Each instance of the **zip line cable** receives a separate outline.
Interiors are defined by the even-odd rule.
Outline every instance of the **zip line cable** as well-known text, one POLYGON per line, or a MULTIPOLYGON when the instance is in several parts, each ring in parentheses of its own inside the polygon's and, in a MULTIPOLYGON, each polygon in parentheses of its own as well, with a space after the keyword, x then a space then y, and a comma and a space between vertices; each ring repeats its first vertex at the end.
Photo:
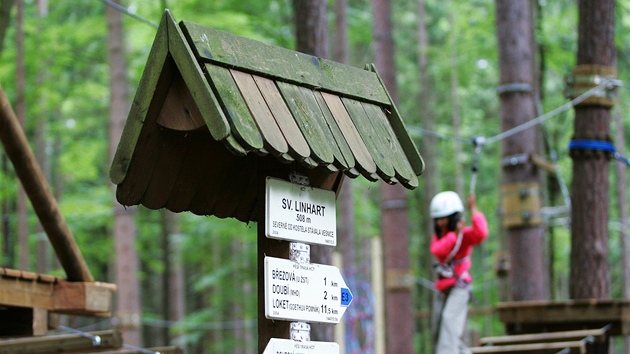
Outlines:
POLYGON ((101 0, 103 3, 122 13, 142 22, 151 26, 157 29, 159 27, 158 24, 142 17, 130 11, 126 8, 110 0, 101 0))

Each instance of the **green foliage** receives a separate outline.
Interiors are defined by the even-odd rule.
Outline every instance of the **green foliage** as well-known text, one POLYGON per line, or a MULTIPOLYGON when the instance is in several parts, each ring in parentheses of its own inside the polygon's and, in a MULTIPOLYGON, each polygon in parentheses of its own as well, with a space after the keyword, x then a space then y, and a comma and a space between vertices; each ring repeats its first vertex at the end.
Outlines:
MULTIPOLYGON (((104 15, 105 5, 98 0, 56 2, 45 18, 38 18, 35 2, 25 2, 24 41, 26 82, 26 132, 33 143, 35 127, 43 123, 47 126, 45 143, 52 173, 51 184, 59 196, 60 208, 97 279, 106 281, 113 258, 112 228, 114 195, 108 177, 109 68, 107 61, 107 26, 104 15)), ((419 127, 425 113, 435 116, 435 133, 453 137, 452 77, 458 77, 457 95, 462 122, 461 137, 468 140, 475 136, 492 137, 501 131, 497 93, 498 68, 493 0, 453 1, 427 0, 429 82, 420 82, 418 69, 417 20, 417 0, 392 1, 399 109, 407 125, 419 127), (428 107, 418 107, 419 89, 428 88, 431 98, 428 107)), ((183 213, 178 216, 178 235, 171 235, 172 246, 180 250, 186 270, 187 318, 175 326, 174 332, 182 335, 181 342, 219 352, 231 352, 238 344, 232 320, 251 330, 256 317, 256 225, 183 213), (238 315, 229 312, 238 308, 238 315)), ((163 1, 137 0, 122 2, 137 14, 158 24, 166 4, 177 20, 185 20, 286 48, 294 48, 291 0, 257 1, 163 1)), ((564 77, 575 64, 577 7, 574 0, 540 1, 536 40, 541 47, 539 59, 543 60, 541 104, 545 113, 564 104, 564 77)), ((502 250, 499 209, 500 142, 482 147, 476 191, 480 209, 484 211, 491 225, 491 237, 474 255, 475 297, 488 307, 499 301, 498 281, 493 269, 497 254, 502 250)), ((163 230, 160 212, 137 208, 137 240, 143 285, 160 278, 166 270, 160 240, 163 230)), ((369 240, 380 235, 379 186, 360 177, 352 181, 355 203, 356 249, 364 249, 369 240)), ((414 275, 431 280, 427 221, 421 218, 429 198, 421 187, 409 193, 410 251, 414 275)), ((349 0, 348 31, 351 65, 359 67, 374 61, 372 42, 372 13, 370 0, 349 0)), ((426 138, 436 146, 439 189, 455 189, 456 164, 462 165, 464 189, 468 190, 474 153, 471 144, 463 143, 461 155, 455 156, 454 141, 413 134, 417 147, 426 138)), ((156 29, 128 16, 123 17, 130 92, 133 97, 147 60, 156 29)), ((555 298, 567 298, 571 236, 565 225, 551 227, 547 234, 555 298)), ((573 114, 571 109, 545 122, 549 137, 545 147, 557 150, 560 175, 570 184, 572 163, 566 149, 571 135, 573 114)), ((11 101, 16 102, 16 29, 10 26, 0 58, 0 83, 11 101)), ((630 48, 625 36, 630 26, 630 0, 617 1, 617 36, 619 77, 627 80, 630 48)), ((611 187, 611 264, 618 264, 622 257, 614 223, 619 219, 615 189, 611 187)), ((495 317, 480 316, 471 318, 471 329, 486 336, 504 331, 495 317)), ((0 173, 0 198, 14 202, 17 188, 11 168, 0 173)), ((144 311, 152 322, 162 318, 152 286, 145 288, 144 311)), ((416 310, 430 310, 432 292, 420 287, 414 291, 416 310)), ((557 178, 548 178, 552 193, 545 195, 546 206, 563 205, 557 178)), ((430 337, 426 322, 419 321, 418 342, 430 337)), ((620 112, 627 112, 624 88, 620 89, 620 112)), ((620 282, 612 282, 612 294, 621 296, 620 282)), ((611 267, 611 278, 621 279, 620 267, 611 267)), ((35 231, 36 220, 31 211, 29 226, 35 231)), ((330 5, 330 29, 335 31, 330 5)), ((15 230, 15 215, 7 218, 15 230)), ((31 250, 35 249, 36 237, 31 237, 31 250)))

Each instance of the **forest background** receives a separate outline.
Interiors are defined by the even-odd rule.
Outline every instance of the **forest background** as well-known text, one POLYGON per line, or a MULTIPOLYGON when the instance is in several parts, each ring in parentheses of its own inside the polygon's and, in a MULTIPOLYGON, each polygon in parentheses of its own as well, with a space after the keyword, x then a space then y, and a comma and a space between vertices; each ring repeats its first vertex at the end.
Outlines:
MULTIPOLYGON (((0 52, 0 83, 15 107, 24 107, 25 129, 73 233, 96 279, 113 282, 114 242, 112 235, 114 194, 108 176, 108 120, 110 100, 110 72, 108 68, 106 3, 98 0, 50 1, 43 12, 40 1, 23 1, 23 31, 17 31, 14 6, 0 52), (23 36, 23 52, 16 50, 20 32, 23 36), (23 98, 19 93, 20 79, 25 87, 23 98)), ((436 148, 431 172, 438 177, 438 188, 468 192, 474 155, 472 139, 477 136, 491 137, 500 134, 497 43, 493 0, 447 1, 400 0, 391 2, 399 110, 419 148, 428 141, 436 148), (424 47, 418 39, 418 3, 424 3, 428 40, 424 47), (427 81, 420 80, 419 55, 423 51, 427 56, 427 81), (431 131, 423 130, 423 116, 431 115, 436 123, 431 131), (428 89, 430 98, 425 106, 418 105, 420 89, 428 89)), ((253 352, 256 338, 256 227, 238 222, 183 213, 177 216, 175 232, 165 230, 163 213, 137 208, 136 217, 143 344, 153 346, 171 343, 187 346, 190 352, 253 352), (166 279, 178 278, 183 296, 178 302, 164 286, 166 279), (170 314, 179 311, 178 319, 170 314)), ((135 16, 123 16, 123 33, 129 92, 135 94, 156 30, 151 23, 157 23, 167 7, 177 18, 287 48, 296 48, 291 1, 163 1, 135 0, 121 3, 135 16)), ((380 236, 379 185, 360 179, 352 180, 354 243, 355 257, 344 260, 343 273, 356 298, 345 314, 348 353, 371 353, 374 345, 371 240, 380 236)), ((497 268, 506 247, 502 240, 500 201, 500 149, 498 144, 487 144, 480 153, 476 191, 480 209, 488 215, 492 235, 474 255, 475 295, 479 303, 470 319, 469 330, 472 336, 498 335, 503 330, 491 307, 507 297, 497 268)), ((573 0, 536 1, 535 6, 535 38, 541 90, 540 98, 541 112, 548 112, 565 104, 565 77, 575 65, 577 34, 577 5, 573 0)), ((27 213, 28 248, 18 242, 18 184, 7 159, 3 155, 0 185, 3 218, 1 265, 64 276, 30 206, 27 213)), ((431 260, 427 247, 429 221, 424 217, 430 196, 424 195, 423 177, 419 188, 409 192, 409 255, 416 285, 413 294, 416 317, 416 352, 430 352, 431 260)), ((566 207, 561 190, 572 179, 567 147, 571 136, 573 112, 567 109, 545 122, 547 159, 553 160, 556 152, 560 177, 548 175, 545 207, 566 207)), ((550 299, 568 299, 570 236, 566 211, 547 220, 546 253, 550 299)), ((347 1, 349 64, 358 67, 374 62, 371 0, 347 1)), ((610 238, 611 298, 622 298, 621 252, 619 226, 622 220, 617 205, 616 174, 611 174, 610 238)), ((616 36, 619 78, 625 83, 629 67, 630 0, 617 1, 616 36)), ((83 331, 110 327, 112 321, 72 318, 68 324, 83 331)), ((615 111, 625 123, 627 89, 620 87, 615 111)), ((332 0, 329 4, 330 36, 336 32, 332 0)))

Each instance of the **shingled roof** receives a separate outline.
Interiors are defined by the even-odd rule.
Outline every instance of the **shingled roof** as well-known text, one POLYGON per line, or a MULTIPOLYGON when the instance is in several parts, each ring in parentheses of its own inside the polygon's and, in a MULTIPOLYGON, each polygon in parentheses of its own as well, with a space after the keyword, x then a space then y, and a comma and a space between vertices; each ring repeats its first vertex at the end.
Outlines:
MULTIPOLYGON (((354 178, 361 175, 371 181, 382 180, 390 184, 399 183, 410 189, 415 188, 424 167, 422 159, 406 130, 399 114, 374 66, 369 64, 365 70, 263 43, 183 21, 177 24, 168 10, 163 16, 110 171, 111 180, 117 185, 117 200, 124 205, 143 205, 152 209, 167 208, 175 212, 190 211, 197 214, 236 218, 243 221, 256 220, 257 195, 267 175, 287 179, 290 171, 300 171, 311 176, 311 185, 316 186, 326 180, 342 174, 354 178)), ((331 188, 340 185, 338 179, 331 188)))

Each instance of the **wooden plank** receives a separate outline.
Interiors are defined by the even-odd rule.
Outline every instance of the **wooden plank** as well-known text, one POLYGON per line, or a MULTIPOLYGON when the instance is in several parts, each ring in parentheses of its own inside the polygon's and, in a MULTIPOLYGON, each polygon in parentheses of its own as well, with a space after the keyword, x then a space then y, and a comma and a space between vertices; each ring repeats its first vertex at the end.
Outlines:
POLYGON ((110 170, 110 179, 115 184, 119 184, 125 179, 129 165, 135 150, 140 133, 143 128, 146 116, 153 100, 163 100, 170 84, 170 76, 162 72, 164 65, 167 61, 168 49, 167 24, 167 18, 165 13, 162 18, 153 43, 137 90, 117 149, 110 170), (167 82, 160 82, 166 79, 168 79, 167 82))
POLYGON ((219 143, 213 143, 209 142, 204 146, 205 151, 200 153, 201 162, 206 159, 203 163, 206 165, 202 174, 204 178, 201 183, 197 192, 193 197, 190 204, 189 209, 192 212, 199 215, 210 215, 221 191, 221 182, 234 177, 229 175, 229 166, 231 166, 232 160, 236 157, 223 149, 223 145, 219 143))
POLYGON ((140 134, 132 160, 128 161, 129 164, 125 178, 118 186, 116 192, 116 199, 123 205, 136 205, 140 204, 143 196, 151 180, 161 153, 163 148, 163 140, 159 130, 163 129, 155 122, 160 109, 156 106, 162 107, 160 103, 157 102, 151 106, 142 130, 140 134))
POLYGON ((330 145, 330 137, 326 135, 321 125, 323 118, 321 111, 311 92, 305 88, 283 82, 277 82, 278 87, 297 124, 311 149, 311 157, 315 160, 323 167, 330 166, 334 161, 334 157, 330 145))
POLYGON ((352 152, 356 162, 356 167, 362 175, 372 182, 378 180, 378 176, 376 176, 376 165, 367 147, 360 134, 356 128, 343 103, 339 97, 328 93, 322 92, 323 97, 347 143, 352 152))
POLYGON ((314 91, 312 92, 319 107, 323 115, 324 121, 323 129, 329 129, 326 133, 330 134, 332 139, 330 144, 334 158, 334 163, 339 169, 346 170, 350 176, 356 177, 358 172, 354 169, 355 161, 348 145, 323 97, 320 91, 314 91))
POLYGON ((54 292, 55 285, 50 283, 43 283, 35 281, 25 280, 18 277, 14 278, 0 277, 0 305, 7 306, 34 308, 50 309, 54 309, 54 303, 51 296, 54 292))
POLYGON ((69 314, 82 315, 109 316, 112 308, 112 293, 116 290, 116 286, 112 284, 97 282, 67 282, 63 281, 55 285, 54 292, 52 293, 53 307, 50 311, 69 314))
POLYGON ((42 336, 47 333, 48 323, 48 312, 43 309, 18 307, 0 307, 0 337, 42 336))
MULTIPOLYGON (((394 132, 403 149, 404 150, 408 160, 413 168, 416 175, 418 176, 422 174, 424 170, 425 164, 414 143, 407 131, 401 116, 388 91, 385 91, 389 101, 384 103, 389 106, 390 111, 387 117, 394 132)), ((386 87, 374 64, 367 65, 367 70, 374 72, 382 86, 386 87)))
POLYGON ((311 150, 306 140, 302 134, 276 85, 272 80, 256 75, 252 75, 276 122, 287 142, 289 147, 290 153, 297 161, 302 161, 309 157, 311 150))
POLYGON ((567 331, 526 334, 485 337, 480 339, 480 344, 487 345, 502 345, 513 344, 538 343, 549 342, 583 340, 584 338, 591 337, 596 342, 600 342, 606 340, 608 331, 610 326, 601 328, 567 331))
POLYGON ((162 135, 163 147, 159 159, 156 163, 155 170, 147 187, 142 199, 142 204, 148 208, 156 210, 164 207, 168 201, 183 166, 184 156, 186 156, 190 143, 189 132, 183 132, 162 128, 159 133, 162 135))
POLYGON ((230 135, 230 127, 210 86, 205 77, 199 64, 196 60, 193 53, 180 28, 175 21, 169 10, 165 10, 165 16, 167 17, 168 29, 169 51, 173 58, 203 117, 213 138, 218 141, 223 140, 230 135))
POLYGON ((262 177, 257 174, 253 167, 260 158, 253 155, 249 155, 244 157, 233 158, 229 166, 223 165, 227 170, 227 178, 217 181, 218 187, 216 194, 217 201, 214 205, 211 213, 219 218, 234 217, 238 206, 240 204, 245 192, 250 185, 254 185, 255 177, 262 181, 262 177))
POLYGON ((565 353, 578 353, 582 354, 586 353, 586 341, 567 341, 565 342, 539 343, 497 346, 472 347, 468 349, 474 354, 491 353, 501 353, 524 354, 555 354, 559 351, 565 349, 569 349, 569 352, 562 352, 565 353))
POLYGON ((268 45, 260 42, 191 23, 182 20, 181 26, 198 58, 205 61, 215 63, 226 67, 244 70, 255 74, 306 86, 310 88, 321 88, 322 90, 383 104, 390 104, 384 87, 380 83, 375 73, 306 54, 275 46, 268 45))
POLYGON ((156 122, 162 126, 171 129, 181 131, 192 131, 206 125, 206 124, 196 104, 179 71, 177 71, 174 75, 156 122))
POLYGON ((361 103, 367 115, 370 119, 376 131, 381 132, 378 136, 382 146, 386 146, 389 148, 386 154, 388 158, 394 166, 396 179, 402 183, 407 189, 415 189, 418 185, 418 179, 408 161, 406 155, 392 129, 381 107, 365 102, 361 103))
POLYGON ((72 282, 64 281, 57 283, 50 283, 21 278, 0 277, 0 305, 5 306, 45 309, 49 311, 94 316, 107 316, 111 308, 111 299, 115 286, 111 284, 96 282, 72 282))
POLYGON ((289 161, 293 160, 291 157, 287 158, 288 154, 288 145, 284 137, 252 76, 241 71, 229 70, 250 112, 256 123, 265 144, 265 148, 274 155, 289 161))
POLYGON ((395 176, 395 170, 388 156, 386 156, 382 153, 388 148, 380 140, 381 132, 376 130, 359 101, 346 98, 342 98, 342 101, 361 136, 365 142, 365 144, 377 167, 377 174, 386 181, 391 181, 395 176))
MULTIPOLYGON (((188 151, 183 157, 182 166, 172 191, 166 204, 166 208, 176 213, 180 212, 187 211, 193 198, 198 192, 201 185, 208 182, 204 179, 207 170, 216 166, 216 152, 208 152, 207 145, 211 145, 223 148, 221 144, 213 140, 207 130, 203 131, 201 130, 189 133, 190 144, 188 151)), ((229 153, 225 150, 224 153, 229 153)))
POLYGON ((233 78, 228 69, 207 63, 205 67, 208 79, 212 86, 216 91, 216 95, 231 126, 232 133, 243 147, 247 150, 260 150, 263 146, 263 139, 254 120, 247 107, 233 78))
POLYGON ((94 344, 93 339, 77 334, 69 334, 31 338, 11 339, 0 341, 0 354, 27 353, 33 354, 46 353, 93 352, 121 348, 123 344, 121 335, 118 331, 110 330, 103 331, 89 332, 88 334, 93 337, 98 336, 100 339, 100 345, 96 346, 94 344))

